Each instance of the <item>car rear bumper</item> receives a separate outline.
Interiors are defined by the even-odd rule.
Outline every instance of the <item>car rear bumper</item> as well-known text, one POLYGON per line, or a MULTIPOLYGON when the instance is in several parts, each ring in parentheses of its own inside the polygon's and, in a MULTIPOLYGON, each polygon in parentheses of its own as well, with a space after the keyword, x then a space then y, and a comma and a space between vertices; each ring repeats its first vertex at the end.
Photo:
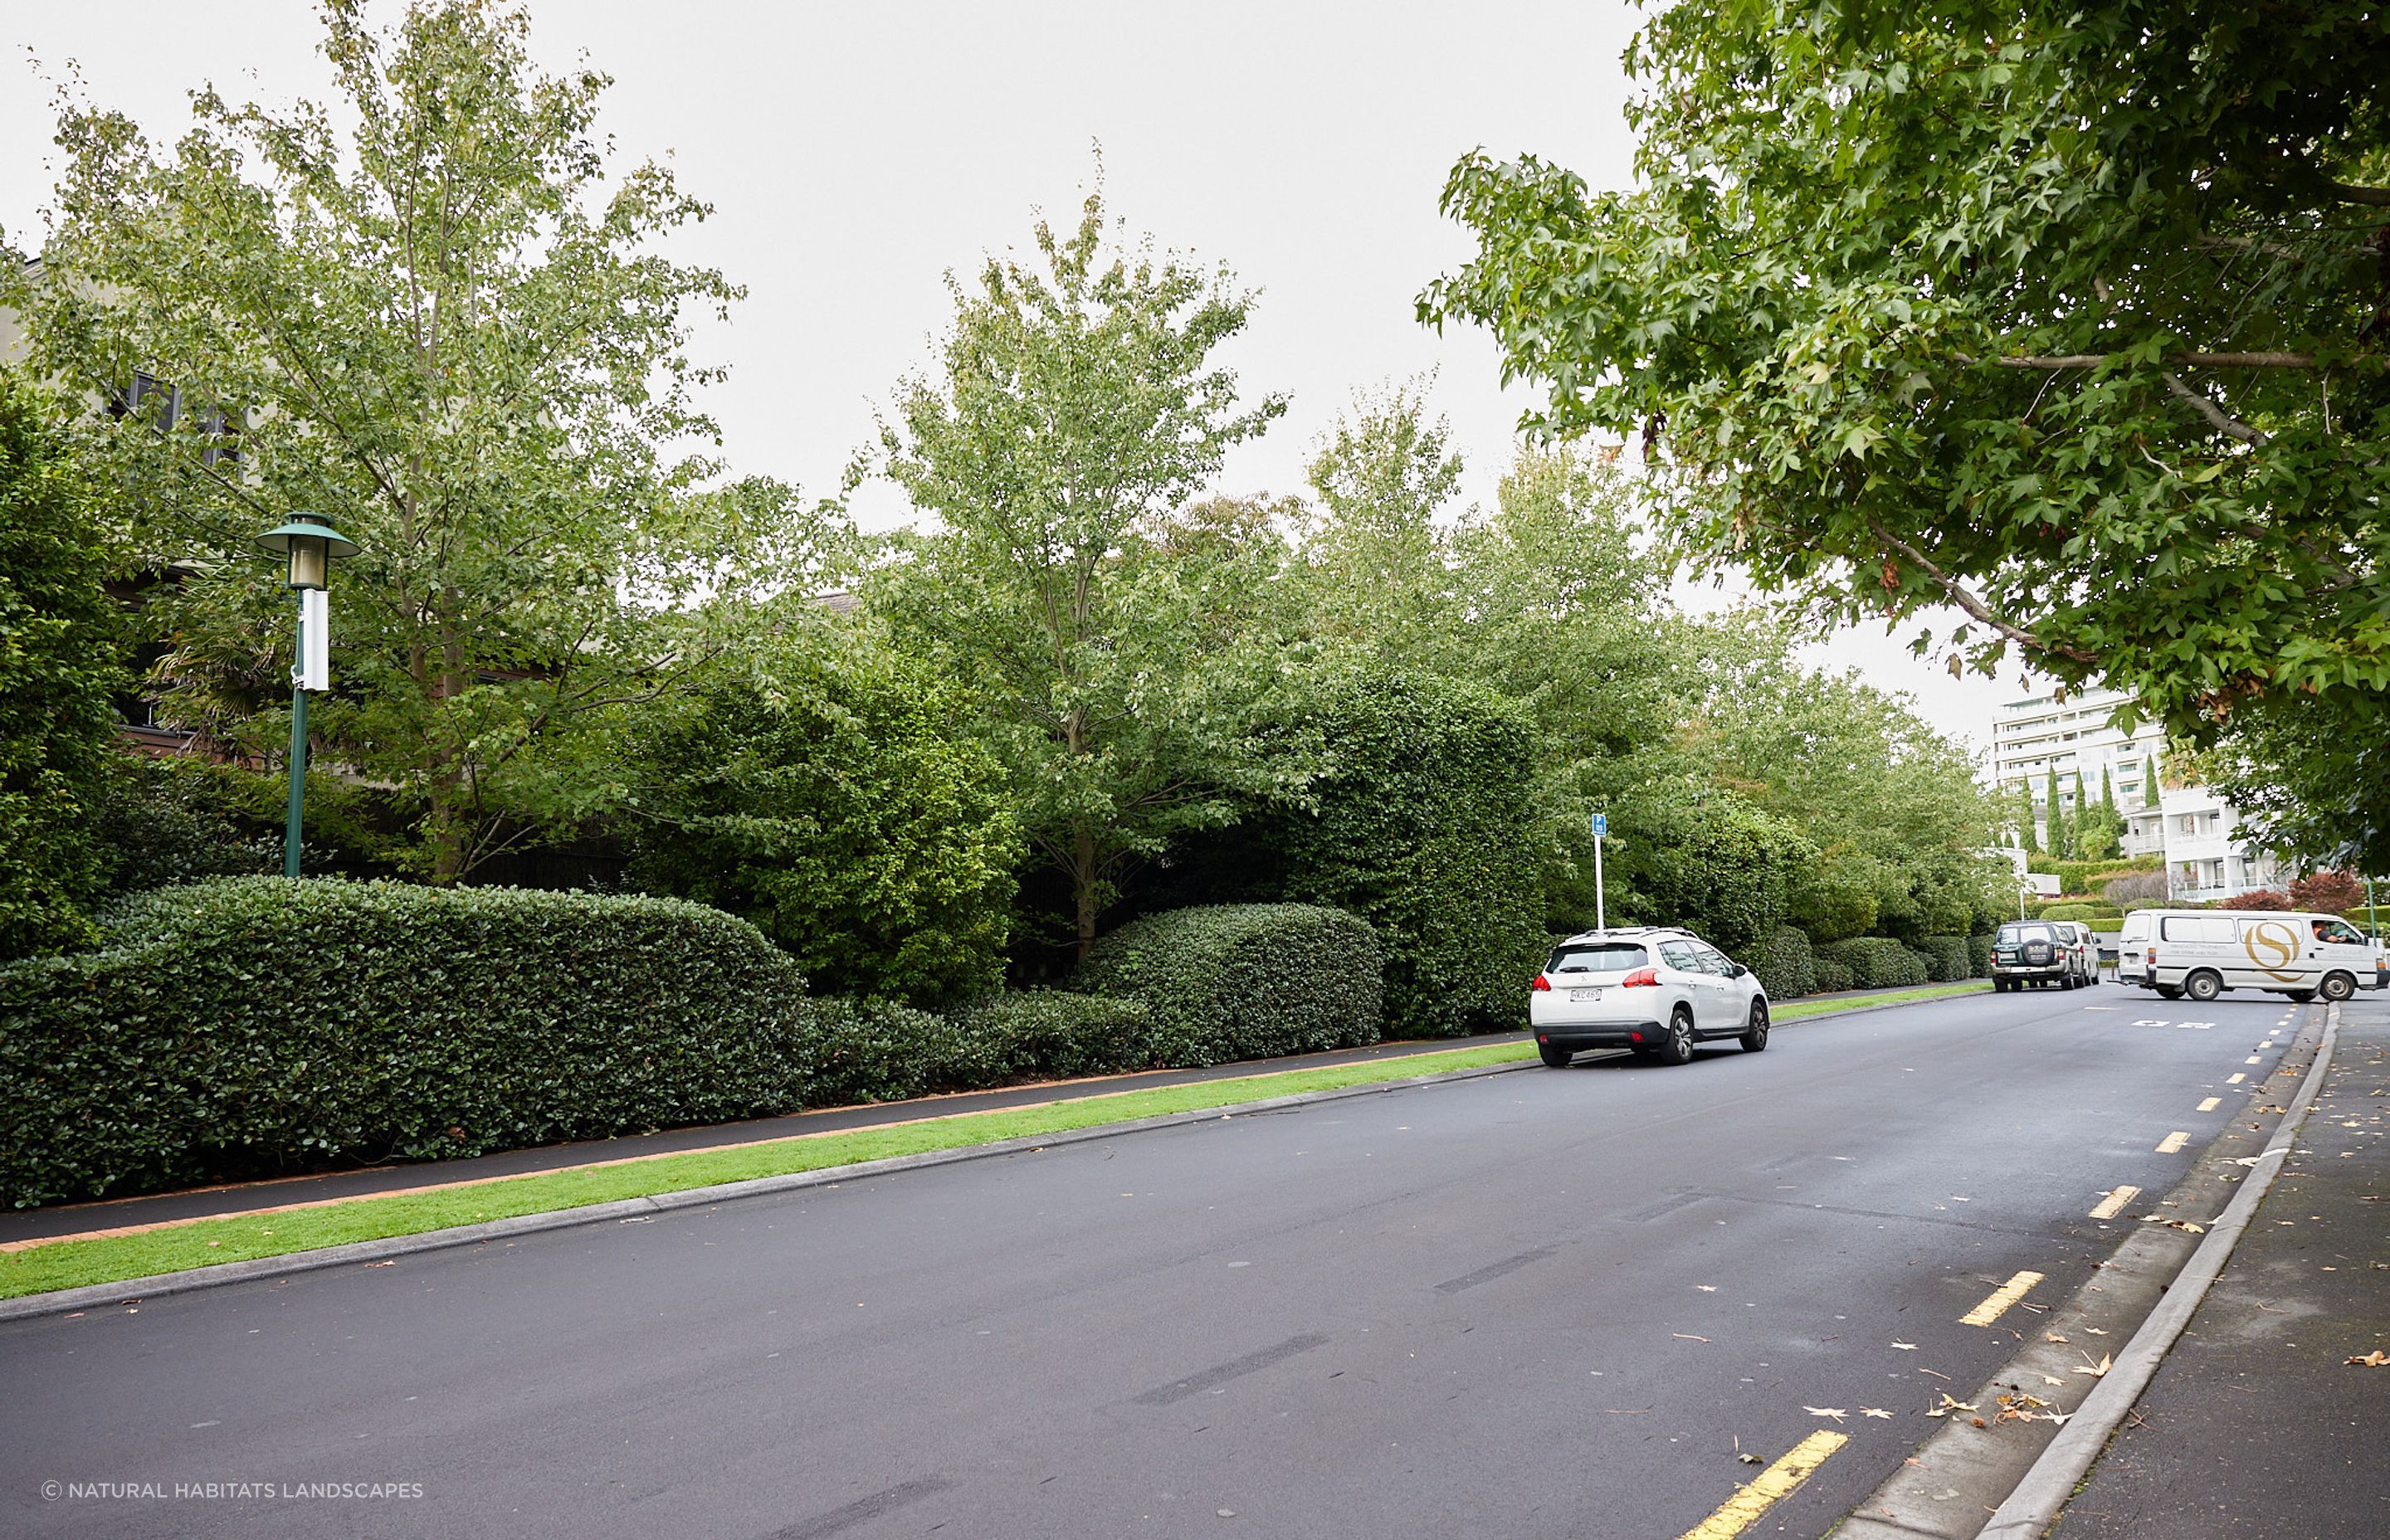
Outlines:
POLYGON ((2062 959, 2041 965, 2011 964, 1995 963, 1991 976, 1997 980, 2035 980, 2056 979, 2068 976, 2072 971, 2070 965, 2062 959))
POLYGON ((1573 1052, 1601 1047, 1630 1047, 1658 1045, 1664 1030, 1659 1021, 1536 1026, 1534 1033, 1538 1045, 1573 1052))

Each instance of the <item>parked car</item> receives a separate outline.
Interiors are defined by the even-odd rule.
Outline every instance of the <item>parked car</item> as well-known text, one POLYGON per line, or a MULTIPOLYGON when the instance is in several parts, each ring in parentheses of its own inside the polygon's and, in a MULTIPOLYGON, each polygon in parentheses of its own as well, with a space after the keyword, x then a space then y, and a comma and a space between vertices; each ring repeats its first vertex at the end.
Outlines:
POLYGON ((2097 943, 2090 926, 2079 921, 2050 922, 2068 947, 2076 976, 2076 987, 2088 987, 2101 982, 2101 971, 2097 943))
POLYGON ((1542 1061, 1552 1068, 1566 1066, 1575 1052, 1597 1047, 1625 1047, 1671 1064, 1689 1062, 1699 1041, 1735 1038, 1747 1052, 1766 1049, 1769 1029, 1769 1004, 1755 975, 1687 930, 1670 927, 1635 927, 1583 932, 1559 944, 1530 987, 1529 1015, 1542 1061))
POLYGON ((2375 944, 2346 920, 2328 913, 2257 911, 2157 910, 2135 910, 2127 916, 2120 936, 2120 982, 2152 989, 2163 997, 2209 1001, 2227 989, 2248 988, 2284 995, 2294 1000, 2345 1000, 2368 978, 2381 975, 2375 944))
POLYGON ((2075 939, 2073 922, 2022 920, 2004 923, 1994 936, 1992 975, 1996 992, 2006 992, 2032 985, 2074 989, 2082 982, 2081 943, 2075 939))

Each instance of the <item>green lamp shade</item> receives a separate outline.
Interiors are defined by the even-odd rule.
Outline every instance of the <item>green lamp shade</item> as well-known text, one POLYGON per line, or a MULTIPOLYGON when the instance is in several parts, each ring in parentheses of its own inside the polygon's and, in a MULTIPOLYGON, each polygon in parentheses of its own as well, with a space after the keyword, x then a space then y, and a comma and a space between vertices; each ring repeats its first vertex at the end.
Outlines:
POLYGON ((358 554, 360 546, 338 533, 328 521, 302 516, 257 536, 258 545, 276 554, 288 555, 295 540, 319 540, 324 542, 324 553, 329 558, 345 558, 358 554))

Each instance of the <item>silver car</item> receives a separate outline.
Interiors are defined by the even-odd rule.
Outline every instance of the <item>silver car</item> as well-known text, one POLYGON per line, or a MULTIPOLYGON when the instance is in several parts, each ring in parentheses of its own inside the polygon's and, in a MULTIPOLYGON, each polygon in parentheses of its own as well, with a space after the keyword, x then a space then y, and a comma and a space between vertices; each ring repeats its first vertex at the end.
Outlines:
POLYGON ((1689 1062, 1699 1041, 1735 1037, 1747 1051, 1764 1051, 1770 1028, 1766 992, 1752 972, 1683 928, 1639 926, 1583 932, 1559 944, 1530 987, 1530 1020, 1543 1063, 1556 1068, 1567 1065, 1575 1052, 1597 1047, 1625 1047, 1671 1064, 1689 1062))

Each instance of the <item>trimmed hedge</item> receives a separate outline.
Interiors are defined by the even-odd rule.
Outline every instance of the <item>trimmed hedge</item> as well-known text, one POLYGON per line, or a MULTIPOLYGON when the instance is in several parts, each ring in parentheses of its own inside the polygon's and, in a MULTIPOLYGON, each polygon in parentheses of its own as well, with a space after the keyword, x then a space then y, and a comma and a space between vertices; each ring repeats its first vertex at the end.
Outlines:
POLYGON ((1851 987, 1865 989, 1919 985, 1930 982, 1927 956, 1894 939, 1880 937, 1861 937, 1831 943, 1819 949, 1819 955, 1842 964, 1851 973, 1851 987))
POLYGON ((1976 935, 1968 938, 1971 968, 1971 977, 1988 978, 1992 974, 1993 939, 1992 935, 1976 935))
POLYGON ((1847 991, 1857 987, 1853 971, 1847 965, 1831 957, 1819 956, 1815 958, 1813 968, 1817 994, 1827 994, 1847 991))
POLYGON ((1771 1000, 1785 1000, 1802 997, 1818 991, 1816 958, 1807 935, 1798 928, 1780 925, 1751 955, 1753 969, 1771 1000))
POLYGON ((107 949, 0 969, 0 1196, 15 1206, 357 1161, 460 1157, 546 1142, 785 1112, 802 1102, 820 1036, 801 972, 754 928, 716 911, 673 900, 495 889, 437 890, 390 883, 234 877, 141 895, 111 918, 107 949))
POLYGON ((1934 935, 1923 938, 1919 949, 1927 956, 1929 966, 1929 982, 1959 982, 1973 976, 1969 938, 1962 935, 1934 935))
POLYGON ((2124 915, 2122 910, 2110 905, 2090 903, 2061 903, 2043 907, 2036 918, 2048 920, 2082 922, 2101 930, 2114 929, 2121 924, 2124 915))
POLYGON ((1338 909, 1282 904, 1211 905, 1169 911, 1139 918, 1099 940, 1072 980, 1081 992, 1142 1003, 1151 1013, 1145 1061, 1157 1064, 1202 1065, 1377 1042, 1383 998, 1383 963, 1377 934, 1368 923, 1338 909))
POLYGON ((830 998, 814 1002, 816 1029, 803 1073, 804 1102, 816 1106, 900 1100, 931 1094, 983 1089, 1028 1080, 1073 1077, 1145 1067, 1150 1060, 1150 1012, 1139 1003, 1049 991, 1004 995, 950 1016, 934 1015, 891 1002, 830 998))

